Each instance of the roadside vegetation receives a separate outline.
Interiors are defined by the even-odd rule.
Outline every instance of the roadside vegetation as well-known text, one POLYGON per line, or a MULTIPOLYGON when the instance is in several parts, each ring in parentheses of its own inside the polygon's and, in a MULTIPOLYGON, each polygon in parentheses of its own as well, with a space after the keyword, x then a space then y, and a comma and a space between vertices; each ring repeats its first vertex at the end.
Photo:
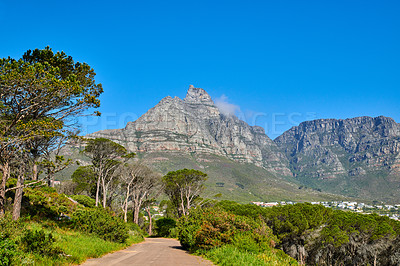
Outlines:
POLYGON ((100 207, 86 207, 81 204, 72 202, 67 195, 57 193, 54 188, 44 187, 34 187, 26 190, 23 202, 22 215, 20 219, 13 220, 11 214, 7 213, 0 220, 1 231, 0 236, 0 265, 64 265, 81 263, 89 258, 95 258, 115 250, 119 250, 132 244, 143 241, 143 232, 131 223, 126 223, 112 212, 100 207))

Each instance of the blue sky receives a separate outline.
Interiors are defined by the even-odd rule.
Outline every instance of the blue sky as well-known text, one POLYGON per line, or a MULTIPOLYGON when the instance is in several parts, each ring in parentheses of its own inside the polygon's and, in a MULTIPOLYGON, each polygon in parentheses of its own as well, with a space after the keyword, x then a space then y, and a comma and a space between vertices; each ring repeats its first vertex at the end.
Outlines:
POLYGON ((250 124, 262 125, 270 137, 274 138, 291 127, 305 120, 321 118, 347 118, 359 116, 390 116, 400 123, 400 1, 286 1, 214 1, 22 1, 0 0, 0 57, 20 58, 27 49, 42 48, 48 45, 56 51, 63 50, 77 61, 86 62, 94 68, 97 74, 96 80, 104 85, 105 92, 101 98, 103 118, 84 118, 85 125, 82 130, 89 133, 102 129, 123 127, 127 121, 134 120, 156 104, 166 95, 184 97, 190 84, 203 88, 217 101, 232 105, 238 116, 250 124))

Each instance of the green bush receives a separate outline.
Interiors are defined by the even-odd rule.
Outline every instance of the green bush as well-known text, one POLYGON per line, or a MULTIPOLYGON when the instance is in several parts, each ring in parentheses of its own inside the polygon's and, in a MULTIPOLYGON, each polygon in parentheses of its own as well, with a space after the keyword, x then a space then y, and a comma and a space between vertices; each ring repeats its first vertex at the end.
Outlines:
POLYGON ((205 209, 198 209, 192 210, 190 214, 181 218, 178 222, 179 235, 179 239, 183 247, 191 250, 202 249, 209 249, 229 244, 231 244, 241 249, 253 252, 260 252, 274 246, 277 240, 273 234, 271 229, 263 223, 250 218, 236 215, 227 212, 219 208, 209 208, 205 209))
POLYGON ((97 235, 105 240, 110 241, 122 243, 126 241, 129 235, 127 226, 121 219, 115 216, 109 212, 103 209, 99 208, 90 209, 78 210, 72 215, 71 222, 73 227, 84 232, 97 235))
POLYGON ((25 225, 21 219, 20 219, 16 221, 13 220, 11 214, 7 213, 6 213, 4 217, 0 218, 0 229, 1 227, 0 234, 0 239, 14 238, 14 239, 24 233, 25 229, 25 225))
POLYGON ((157 235, 161 237, 171 237, 172 230, 176 227, 176 222, 174 219, 170 218, 161 218, 157 220, 156 221, 156 227, 157 235))
POLYGON ((27 209, 29 214, 52 219, 58 219, 61 214, 68 215, 72 214, 75 210, 77 206, 71 201, 63 194, 58 194, 54 188, 48 187, 42 187, 38 188, 25 188, 24 193, 29 202, 27 209))
POLYGON ((85 207, 94 208, 95 206, 95 200, 88 196, 84 195, 72 195, 69 197, 81 204, 85 206, 85 207))
POLYGON ((25 234, 21 240, 22 244, 27 252, 31 252, 42 255, 52 256, 56 256, 62 253, 62 250, 58 247, 54 246, 55 240, 51 233, 47 234, 42 230, 27 230, 25 234))
POLYGON ((219 247, 208 250, 199 250, 196 254, 202 255, 213 262, 217 265, 227 266, 236 265, 249 265, 253 266, 276 265, 298 265, 298 262, 294 259, 290 257, 280 250, 271 249, 266 251, 263 253, 256 254, 244 250, 232 245, 226 245, 219 247))
POLYGON ((24 223, 20 220, 14 221, 9 213, 6 213, 4 217, 0 218, 0 265, 11 265, 19 253, 16 239, 22 235, 25 231, 25 227, 24 223))
POLYGON ((17 245, 14 240, 7 238, 5 239, 1 239, 0 242, 0 265, 3 266, 8 265, 12 265, 15 258, 18 254, 18 250, 17 245))

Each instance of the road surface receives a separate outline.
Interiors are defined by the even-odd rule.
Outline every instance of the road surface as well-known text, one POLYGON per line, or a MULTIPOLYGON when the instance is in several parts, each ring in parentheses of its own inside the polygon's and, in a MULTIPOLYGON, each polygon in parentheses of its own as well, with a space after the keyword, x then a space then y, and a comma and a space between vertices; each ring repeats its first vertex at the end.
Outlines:
POLYGON ((108 254, 100 258, 90 259, 83 263, 84 266, 101 265, 109 266, 114 265, 160 265, 164 266, 187 265, 213 265, 211 262, 197 256, 191 255, 181 248, 179 241, 174 239, 158 238, 147 238, 144 242, 130 246, 127 249, 108 254))

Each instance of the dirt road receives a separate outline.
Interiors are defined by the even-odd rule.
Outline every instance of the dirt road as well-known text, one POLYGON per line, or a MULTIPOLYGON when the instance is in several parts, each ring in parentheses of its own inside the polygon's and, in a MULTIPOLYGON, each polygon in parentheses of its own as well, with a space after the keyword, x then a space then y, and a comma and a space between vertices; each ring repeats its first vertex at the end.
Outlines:
POLYGON ((154 238, 148 238, 142 243, 134 245, 124 250, 118 251, 104 256, 100 258, 87 260, 83 265, 87 266, 94 265, 102 265, 106 266, 117 265, 160 265, 164 266, 187 265, 214 265, 209 261, 205 260, 200 257, 191 255, 189 254, 181 248, 179 241, 174 239, 154 238))

